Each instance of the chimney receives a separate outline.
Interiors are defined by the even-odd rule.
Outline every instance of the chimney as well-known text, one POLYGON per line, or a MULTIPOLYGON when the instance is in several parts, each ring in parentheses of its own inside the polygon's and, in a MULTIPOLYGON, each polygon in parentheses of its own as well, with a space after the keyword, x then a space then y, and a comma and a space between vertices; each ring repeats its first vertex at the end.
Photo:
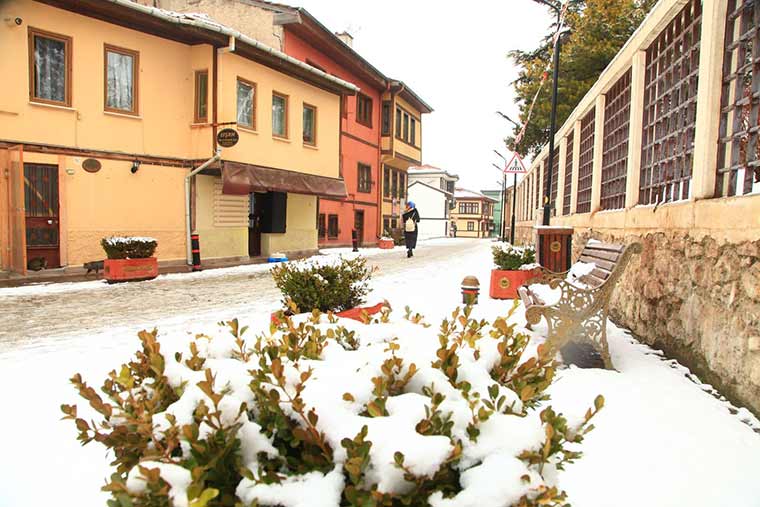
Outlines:
POLYGON ((349 47, 352 48, 353 46, 353 36, 349 33, 346 31, 334 34, 344 43, 349 47))

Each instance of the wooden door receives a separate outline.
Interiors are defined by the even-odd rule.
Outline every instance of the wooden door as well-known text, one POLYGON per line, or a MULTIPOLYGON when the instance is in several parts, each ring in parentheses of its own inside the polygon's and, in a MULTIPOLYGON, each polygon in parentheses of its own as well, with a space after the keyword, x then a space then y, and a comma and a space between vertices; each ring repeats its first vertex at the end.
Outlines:
POLYGON ((357 236, 358 246, 361 246, 363 242, 364 232, 364 210, 355 210, 354 215, 354 228, 356 231, 357 236))
POLYGON ((24 167, 24 200, 25 204, 26 248, 27 268, 33 270, 56 268, 60 267, 59 194, 58 165, 32 164, 26 163, 24 167))
POLYGON ((12 271, 25 275, 27 271, 26 246, 25 217, 24 182, 23 167, 23 148, 19 146, 9 148, 9 191, 10 213, 10 242, 11 246, 10 267, 12 271))
POLYGON ((261 229, 264 201, 263 194, 257 193, 251 193, 249 207, 249 226, 248 249, 250 257, 257 257, 261 255, 261 229))

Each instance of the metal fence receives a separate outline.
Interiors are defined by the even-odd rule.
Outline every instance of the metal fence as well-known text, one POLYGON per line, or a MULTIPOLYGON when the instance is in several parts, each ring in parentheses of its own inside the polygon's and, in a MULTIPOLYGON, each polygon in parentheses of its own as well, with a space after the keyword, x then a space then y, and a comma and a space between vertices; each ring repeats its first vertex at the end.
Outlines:
POLYGON ((595 111, 594 107, 581 121, 580 150, 579 149, 580 158, 578 174, 577 202, 576 213, 583 213, 591 211, 592 182, 594 154, 595 111))
POLYGON ((619 209, 625 206, 626 183, 629 139, 631 91, 631 70, 629 69, 612 87, 606 96, 604 128, 601 182, 601 209, 619 209))

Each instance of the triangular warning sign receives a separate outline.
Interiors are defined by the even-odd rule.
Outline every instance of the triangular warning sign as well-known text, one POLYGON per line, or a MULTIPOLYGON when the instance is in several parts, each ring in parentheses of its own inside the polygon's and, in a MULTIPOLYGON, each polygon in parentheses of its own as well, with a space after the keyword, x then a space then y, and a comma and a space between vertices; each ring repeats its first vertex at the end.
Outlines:
POLYGON ((527 173, 527 170, 519 154, 515 152, 512 158, 505 168, 504 173, 507 174, 520 174, 527 173))

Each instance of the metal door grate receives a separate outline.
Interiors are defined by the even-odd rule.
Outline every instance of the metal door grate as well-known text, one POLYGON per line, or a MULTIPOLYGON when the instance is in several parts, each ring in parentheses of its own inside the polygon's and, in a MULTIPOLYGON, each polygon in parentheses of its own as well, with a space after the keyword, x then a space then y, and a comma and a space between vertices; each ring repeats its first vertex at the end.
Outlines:
POLYGON ((591 200, 593 171, 595 126, 595 107, 581 121, 580 149, 579 151, 580 157, 578 177, 577 200, 576 212, 579 213, 591 212, 591 200))
POLYGON ((690 182, 692 174, 694 137, 698 83, 699 49, 701 34, 701 0, 689 0, 682 10, 663 30, 646 51, 646 56, 642 150, 639 203, 650 204, 688 199, 690 195, 690 182))
POLYGON ((631 93, 631 68, 607 91, 605 109, 603 143, 601 182, 601 209, 619 209, 625 207, 625 202, 630 113, 631 93))
POLYGON ((729 0, 727 13, 722 89, 716 183, 715 196, 732 196, 760 192, 760 143, 759 139, 760 121, 760 0, 729 0))
POLYGON ((565 171, 564 185, 563 215, 569 215, 571 208, 572 171, 573 165, 574 133, 572 130, 567 137, 567 143, 565 171))

